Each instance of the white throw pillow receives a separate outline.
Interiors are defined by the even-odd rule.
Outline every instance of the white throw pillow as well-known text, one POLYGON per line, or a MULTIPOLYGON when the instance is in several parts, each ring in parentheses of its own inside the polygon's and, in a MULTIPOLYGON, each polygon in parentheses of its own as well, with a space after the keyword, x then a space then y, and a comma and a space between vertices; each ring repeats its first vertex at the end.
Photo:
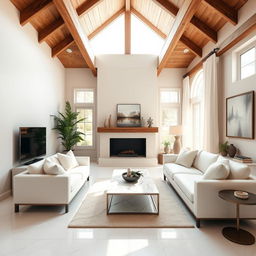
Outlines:
POLYGON ((72 169, 73 168, 79 166, 79 165, 72 151, 71 150, 66 154, 64 154, 58 153, 58 158, 60 162, 60 163, 64 168, 66 170, 72 169))
POLYGON ((231 179, 248 179, 250 175, 250 169, 246 164, 240 163, 231 160, 229 161, 230 169, 230 173, 228 178, 231 179))
POLYGON ((223 161, 218 161, 210 165, 207 169, 202 177, 202 179, 207 180, 211 179, 212 180, 222 180, 226 179, 229 175, 230 171, 228 164, 228 159, 227 162, 223 161))
POLYGON ((60 165, 48 159, 46 159, 44 165, 44 171, 46 174, 55 175, 60 175, 65 173, 65 172, 64 168, 60 165))
POLYGON ((43 168, 44 162, 44 160, 40 160, 42 161, 39 161, 35 163, 28 165, 27 169, 29 174, 43 174, 44 172, 43 168))
POLYGON ((190 151, 186 149, 185 149, 181 151, 178 156, 175 162, 175 163, 186 167, 189 168, 191 167, 196 156, 198 151, 197 150, 193 151, 190 151))

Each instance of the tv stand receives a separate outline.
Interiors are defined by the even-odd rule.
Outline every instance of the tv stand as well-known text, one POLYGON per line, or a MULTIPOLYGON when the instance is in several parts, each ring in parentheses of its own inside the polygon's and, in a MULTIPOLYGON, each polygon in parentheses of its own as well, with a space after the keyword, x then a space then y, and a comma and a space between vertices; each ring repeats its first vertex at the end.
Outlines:
POLYGON ((43 160, 43 158, 36 158, 34 159, 24 163, 23 165, 29 165, 37 162, 43 160))

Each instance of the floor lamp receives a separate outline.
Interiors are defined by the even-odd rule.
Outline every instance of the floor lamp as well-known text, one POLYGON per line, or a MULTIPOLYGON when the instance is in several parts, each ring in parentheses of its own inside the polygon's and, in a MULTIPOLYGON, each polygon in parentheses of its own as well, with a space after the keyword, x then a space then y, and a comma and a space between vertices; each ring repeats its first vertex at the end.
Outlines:
POLYGON ((181 140, 182 130, 182 126, 180 125, 176 125, 178 126, 170 126, 170 134, 173 135, 174 135, 175 140, 173 146, 173 153, 175 154, 179 154, 181 147, 181 140))

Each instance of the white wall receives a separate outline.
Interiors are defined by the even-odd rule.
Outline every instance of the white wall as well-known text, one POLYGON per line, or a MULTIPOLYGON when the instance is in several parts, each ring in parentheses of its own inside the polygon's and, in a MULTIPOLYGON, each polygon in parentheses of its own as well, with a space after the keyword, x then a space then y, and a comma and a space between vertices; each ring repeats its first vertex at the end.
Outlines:
MULTIPOLYGON (((79 88, 94 88, 95 90, 96 96, 95 98, 97 103, 97 89, 96 91, 97 83, 97 79, 92 73, 90 69, 84 68, 74 68, 72 69, 66 69, 66 100, 68 100, 73 106, 73 110, 74 108, 74 89, 79 88)), ((75 150, 75 154, 78 155, 85 155, 90 156, 92 160, 96 160, 96 146, 91 149, 82 149, 76 148, 75 150)), ((94 130, 96 133, 96 121, 94 124, 94 130)), ((95 119, 96 117, 96 112, 95 114, 95 119)))
POLYGON ((19 13, 10 1, 0 1, 0 32, 1 36, 0 45, 0 100, 1 118, 0 149, 0 195, 10 189, 10 171, 13 166, 17 164, 18 139, 17 135, 19 126, 43 126, 47 127, 47 154, 53 154, 56 150, 58 146, 55 133, 51 130, 53 123, 50 114, 55 114, 62 108, 64 100, 65 74, 62 64, 56 59, 51 59, 51 55, 50 48, 45 44, 39 45, 37 39, 37 32, 29 24, 22 28, 19 23, 19 13))

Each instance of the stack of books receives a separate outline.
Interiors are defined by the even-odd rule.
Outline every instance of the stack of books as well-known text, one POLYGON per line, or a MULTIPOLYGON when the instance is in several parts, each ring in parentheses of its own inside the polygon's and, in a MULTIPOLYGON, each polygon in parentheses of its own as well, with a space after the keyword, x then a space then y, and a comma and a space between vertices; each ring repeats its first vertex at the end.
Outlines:
POLYGON ((252 158, 244 156, 238 155, 237 154, 234 158, 235 161, 243 163, 252 163, 252 161, 253 163, 252 158))

